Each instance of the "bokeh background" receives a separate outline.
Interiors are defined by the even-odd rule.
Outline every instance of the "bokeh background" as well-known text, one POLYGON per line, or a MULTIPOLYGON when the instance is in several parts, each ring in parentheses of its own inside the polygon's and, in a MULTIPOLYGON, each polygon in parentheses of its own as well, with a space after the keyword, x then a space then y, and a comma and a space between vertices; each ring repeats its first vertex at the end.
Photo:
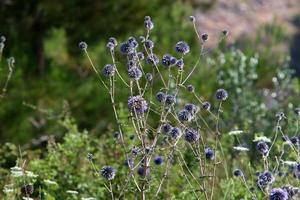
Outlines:
MULTIPOLYGON (((206 46, 207 55, 190 81, 201 95, 207 99, 211 98, 215 88, 222 86, 229 90, 231 101, 227 108, 231 111, 226 117, 231 123, 229 127, 246 127, 254 132, 264 130, 271 126, 273 121, 267 118, 268 113, 273 117, 271 110, 278 111, 283 110, 299 102, 300 50, 300 2, 296 0, 287 0, 283 1, 273 0, 153 0, 149 1, 143 0, 111 0, 107 1, 53 0, 36 1, 32 0, 1 0, 0 5, 0 33, 7 39, 3 53, 4 59, 13 56, 16 62, 13 76, 9 83, 7 95, 0 103, 0 143, 10 142, 30 146, 42 136, 53 135, 59 140, 64 134, 63 130, 56 125, 55 121, 45 115, 41 110, 57 115, 61 113, 64 105, 68 104, 71 114, 75 119, 80 129, 86 129, 97 135, 105 134, 108 128, 113 122, 113 116, 108 104, 108 99, 99 86, 95 77, 89 67, 89 63, 78 48, 78 42, 85 41, 89 44, 89 51, 100 68, 110 60, 105 45, 110 36, 116 37, 119 42, 131 36, 138 37, 143 34, 143 17, 149 14, 156 25, 151 37, 156 43, 155 51, 161 56, 166 50, 171 51, 178 40, 186 40, 193 48, 188 62, 192 64, 199 48, 197 39, 188 17, 193 14, 196 18, 198 31, 210 35, 206 46), (225 29, 230 32, 225 42, 218 43, 221 31, 225 29), (276 86, 276 81, 280 81, 280 86, 276 86), (33 106, 37 106, 40 110, 34 109, 33 106), (238 70, 244 66, 244 70, 238 70)), ((0 81, 3 85, 8 71, 6 61, 2 58, 0 70, 0 81)), ((119 100, 126 102, 125 96, 119 100)))

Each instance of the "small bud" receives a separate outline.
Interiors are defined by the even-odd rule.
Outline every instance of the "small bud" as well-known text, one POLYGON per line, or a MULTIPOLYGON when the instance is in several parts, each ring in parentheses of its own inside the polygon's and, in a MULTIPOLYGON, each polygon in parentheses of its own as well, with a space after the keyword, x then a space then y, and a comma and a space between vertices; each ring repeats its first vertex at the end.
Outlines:
POLYGON ((88 46, 86 42, 81 41, 79 44, 79 48, 82 50, 86 50, 88 46))
POLYGON ((208 34, 205 33, 201 35, 201 38, 203 42, 207 41, 208 39, 208 34))
POLYGON ((191 22, 195 22, 196 20, 194 16, 189 16, 189 18, 191 22))
POLYGON ((223 36, 227 36, 229 33, 229 31, 225 29, 222 31, 223 36))

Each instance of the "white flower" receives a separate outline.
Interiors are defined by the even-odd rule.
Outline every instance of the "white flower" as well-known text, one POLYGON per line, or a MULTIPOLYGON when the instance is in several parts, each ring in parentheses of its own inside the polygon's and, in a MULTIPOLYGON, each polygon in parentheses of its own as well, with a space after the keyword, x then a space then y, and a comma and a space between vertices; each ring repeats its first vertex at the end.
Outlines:
POLYGON ((245 147, 240 146, 236 146, 232 148, 235 150, 240 151, 249 151, 249 149, 245 147))
POLYGON ((263 141, 271 143, 270 142, 272 141, 270 139, 264 136, 255 136, 255 140, 254 138, 253 142, 263 141))
POLYGON ((58 184, 54 181, 52 181, 48 179, 43 181, 46 182, 44 183, 51 185, 56 185, 58 184))
POLYGON ((282 163, 289 166, 293 166, 297 164, 297 162, 293 161, 282 161, 282 163))
POLYGON ((235 130, 231 131, 227 134, 232 135, 238 135, 243 133, 245 131, 239 130, 235 130))
POLYGON ((87 197, 87 198, 82 197, 81 200, 95 200, 95 198, 91 197, 87 197))
POLYGON ((66 193, 77 195, 79 193, 77 191, 71 190, 67 190, 66 193))

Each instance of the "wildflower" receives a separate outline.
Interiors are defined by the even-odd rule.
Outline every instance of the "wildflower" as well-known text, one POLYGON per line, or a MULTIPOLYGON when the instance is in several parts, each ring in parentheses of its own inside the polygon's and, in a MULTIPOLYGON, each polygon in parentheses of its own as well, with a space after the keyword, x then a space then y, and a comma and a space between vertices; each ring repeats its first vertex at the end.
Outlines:
POLYGON ((151 49, 153 49, 154 45, 153 41, 149 39, 148 39, 146 40, 145 40, 144 44, 146 48, 151 49))
POLYGON ((202 107, 204 110, 210 110, 211 104, 208 102, 203 102, 202 107))
POLYGON ((258 188, 263 189, 267 187, 267 185, 273 183, 275 179, 271 172, 267 171, 265 172, 256 174, 258 175, 258 180, 257 178, 256 183, 258 187, 258 188))
POLYGON ((114 50, 115 45, 111 42, 108 42, 106 46, 110 51, 114 50))
POLYGON ((146 59, 146 61, 149 65, 156 66, 159 62, 159 61, 158 57, 154 54, 153 53, 149 55, 148 55, 146 59))
POLYGON ((115 75, 115 70, 116 72, 115 66, 110 64, 106 64, 103 68, 102 70, 102 74, 107 77, 111 77, 115 75))
POLYGON ((127 54, 127 58, 129 61, 136 62, 137 58, 137 53, 134 51, 132 51, 127 54))
POLYGON ((162 92, 158 92, 156 95, 156 100, 161 103, 165 101, 166 99, 166 94, 162 92))
POLYGON ((134 80, 138 80, 142 77, 142 73, 140 69, 136 67, 133 67, 129 69, 128 72, 129 79, 134 80))
POLYGON ((172 128, 170 132, 170 137, 171 135, 172 139, 176 139, 180 136, 181 132, 181 130, 179 128, 175 127, 173 128, 172 128))
POLYGON ((196 114, 199 110, 199 107, 194 104, 190 103, 188 105, 187 103, 184 107, 184 109, 188 111, 192 116, 196 114))
POLYGON ((144 56, 143 52, 138 52, 137 55, 139 60, 144 60, 144 56))
POLYGON ((208 34, 205 33, 201 35, 201 38, 203 42, 207 41, 208 39, 208 34))
POLYGON ((189 53, 190 49, 190 48, 187 43, 183 41, 179 41, 176 45, 175 47, 175 51, 178 53, 186 54, 189 53))
POLYGON ((266 156, 269 150, 269 147, 267 143, 263 141, 259 141, 256 146, 256 148, 259 152, 261 154, 265 156, 265 154, 266 156))
POLYGON ((269 196, 269 200, 288 200, 288 194, 286 190, 279 188, 273 188, 270 193, 269 196))
POLYGON ((297 145, 299 144, 299 138, 296 136, 292 137, 291 136, 290 140, 292 144, 297 145))
POLYGON ((111 36, 108 40, 108 42, 111 42, 114 46, 118 46, 116 45, 118 44, 116 38, 112 37, 111 36))
POLYGON ((114 168, 110 166, 104 166, 100 171, 101 176, 106 179, 109 180, 113 180, 116 174, 116 172, 114 168))
POLYGON ((137 174, 142 177, 149 175, 150 171, 150 169, 146 167, 146 168, 142 166, 140 166, 137 170, 137 174))
POLYGON ((127 41, 128 45, 133 49, 137 48, 138 47, 138 43, 134 37, 129 37, 127 41))
POLYGON ((166 98, 165 103, 170 106, 176 103, 176 99, 174 95, 166 95, 166 98))
POLYGON ((135 146, 134 146, 131 151, 131 152, 134 156, 138 155, 139 151, 140 153, 140 148, 135 146))
POLYGON ((127 65, 127 70, 130 70, 132 68, 137 67, 137 63, 133 60, 129 60, 126 65, 127 65))
POLYGON ((166 134, 170 133, 170 132, 172 128, 172 126, 170 124, 166 123, 162 125, 161 128, 162 132, 166 134))
POLYGON ((118 140, 118 138, 119 140, 121 135, 119 131, 117 131, 113 133, 113 135, 114 139, 118 140))
POLYGON ((180 69, 178 70, 182 70, 184 66, 184 64, 183 59, 178 59, 176 62, 176 66, 180 69))
POLYGON ((24 197, 25 196, 33 194, 34 190, 34 188, 32 184, 25 184, 21 186, 21 193, 24 197))
POLYGON ((186 90, 187 88, 187 91, 192 93, 193 91, 194 93, 194 86, 192 85, 187 85, 186 90))
POLYGON ((168 67, 172 66, 172 65, 176 64, 176 58, 175 58, 169 54, 165 54, 164 56, 163 54, 162 60, 161 62, 163 66, 168 67))
POLYGON ((190 143, 191 143, 195 142, 199 140, 200 136, 198 131, 194 129, 186 129, 185 132, 185 140, 190 143))
POLYGON ((179 111, 177 115, 179 121, 182 122, 188 122, 192 120, 192 116, 189 111, 188 111, 184 109, 180 111, 179 111))
POLYGON ((128 102, 128 108, 130 112, 138 114, 142 114, 146 112, 148 108, 148 105, 146 101, 142 96, 138 95, 139 96, 133 96, 129 97, 128 102))
POLYGON ((150 82, 153 80, 153 75, 151 73, 147 73, 146 75, 146 79, 149 83, 150 82))
POLYGON ((227 99, 228 95, 227 91, 223 89, 218 89, 216 92, 215 96, 217 100, 225 101, 227 99))
POLYGON ((154 26, 153 22, 152 22, 150 17, 148 16, 146 16, 144 20, 144 26, 147 31, 148 31, 154 28, 154 26))
POLYGON ((239 169, 235 169, 233 172, 234 176, 238 177, 243 175, 243 172, 239 169))
POLYGON ((205 156, 207 160, 213 160, 214 158, 214 151, 210 148, 205 148, 205 156))
POLYGON ((135 44, 133 41, 131 45, 128 41, 126 42, 121 43, 120 48, 120 52, 123 54, 128 54, 128 53, 133 51, 134 50, 134 46, 133 45, 135 44))
POLYGON ((154 159, 154 163, 157 165, 161 165, 163 162, 163 160, 161 156, 156 156, 154 159))
POLYGON ((81 41, 79 44, 79 48, 82 50, 87 50, 88 45, 87 44, 86 42, 81 41))

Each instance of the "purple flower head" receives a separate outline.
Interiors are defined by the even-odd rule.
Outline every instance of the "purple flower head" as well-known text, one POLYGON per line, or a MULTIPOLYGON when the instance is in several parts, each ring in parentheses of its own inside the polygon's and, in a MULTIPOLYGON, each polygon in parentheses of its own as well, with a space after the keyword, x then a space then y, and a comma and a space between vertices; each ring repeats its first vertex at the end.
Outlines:
POLYGON ((186 110, 193 116, 194 115, 199 111, 199 107, 194 104, 190 103, 189 103, 185 105, 184 108, 186 110))
POLYGON ((86 42, 81 41, 78 45, 81 50, 86 50, 88 46, 86 42))
POLYGON ((267 143, 264 141, 260 141, 256 144, 256 148, 259 153, 265 156, 265 154, 266 156, 269 150, 269 147, 267 143))
POLYGON ((128 108, 130 112, 135 113, 138 115, 145 113, 148 109, 148 104, 144 98, 142 96, 138 95, 137 96, 133 96, 129 97, 128 102, 128 108))
POLYGON ((151 54, 147 56, 146 61, 149 65, 156 66, 159 62, 159 61, 158 57, 154 54, 151 54))
POLYGON ((150 30, 154 28, 154 26, 153 22, 152 22, 150 17, 148 16, 146 16, 144 20, 144 25, 145 29, 149 31, 150 30))
POLYGON ((172 131, 172 126, 170 124, 166 123, 162 125, 161 128, 162 132, 166 134, 170 133, 171 129, 172 131))
POLYGON ((107 180, 113 180, 116 174, 116 172, 114 168, 110 166, 104 166, 100 171, 101 176, 107 180))
POLYGON ((148 39, 144 41, 144 44, 147 49, 153 49, 154 47, 154 42, 152 40, 148 39))
POLYGON ((158 92, 156 95, 156 100, 161 103, 165 102, 166 98, 166 94, 163 92, 158 92))
POLYGON ((103 68, 102 70, 102 74, 107 77, 111 77, 115 75, 115 70, 116 72, 115 66, 110 64, 106 64, 103 68))
POLYGON ((186 54, 189 53, 190 49, 190 48, 187 43, 183 41, 179 41, 175 46, 175 51, 178 53, 186 54))
POLYGON ((187 88, 187 91, 192 93, 193 91, 194 93, 194 86, 192 85, 187 85, 186 90, 187 88))
POLYGON ((192 120, 192 116, 189 111, 188 111, 184 109, 180 111, 179 111, 177 115, 179 121, 182 122, 190 122, 192 120))
POLYGON ((214 151, 210 148, 205 148, 205 156, 207 160, 213 160, 214 158, 214 151))
POLYGON ((161 156, 156 156, 154 159, 154 163, 157 165, 161 165, 163 162, 163 160, 161 156))
POLYGON ((138 80, 142 77, 142 73, 140 69, 136 67, 133 67, 128 70, 128 75, 129 79, 134 80, 138 80))
POLYGON ((240 169, 236 169, 233 171, 233 175, 237 177, 239 177, 243 175, 243 173, 240 169))
POLYGON ((186 141, 190 143, 193 143, 199 140, 200 136, 198 131, 194 129, 187 129, 185 130, 185 134, 184 136, 186 141))
POLYGON ((137 55, 139 60, 144 60, 144 53, 142 52, 138 52, 137 55))
POLYGON ((166 105, 170 106, 175 104, 176 103, 176 99, 174 95, 166 95, 166 100, 165 101, 166 105))
POLYGON ((210 110, 211 106, 212 105, 208 102, 203 102, 202 107, 204 110, 210 110))
POLYGON ((184 65, 183 59, 178 59, 176 63, 176 65, 181 71, 183 69, 184 65))
POLYGON ((146 79, 149 83, 150 82, 153 80, 153 75, 151 73, 147 73, 146 75, 146 79))
POLYGON ((146 168, 142 166, 140 166, 137 170, 137 174, 142 177, 147 176, 150 174, 150 169, 148 168, 146 168))
POLYGON ((170 135, 172 139, 177 139, 181 134, 181 130, 177 127, 175 127, 171 129, 170 134, 170 135))
POLYGON ((273 188, 270 193, 269 196, 269 200, 288 200, 288 194, 286 190, 279 188, 273 188))
POLYGON ((228 97, 228 92, 224 89, 218 89, 215 94, 216 99, 221 101, 225 101, 228 97))

